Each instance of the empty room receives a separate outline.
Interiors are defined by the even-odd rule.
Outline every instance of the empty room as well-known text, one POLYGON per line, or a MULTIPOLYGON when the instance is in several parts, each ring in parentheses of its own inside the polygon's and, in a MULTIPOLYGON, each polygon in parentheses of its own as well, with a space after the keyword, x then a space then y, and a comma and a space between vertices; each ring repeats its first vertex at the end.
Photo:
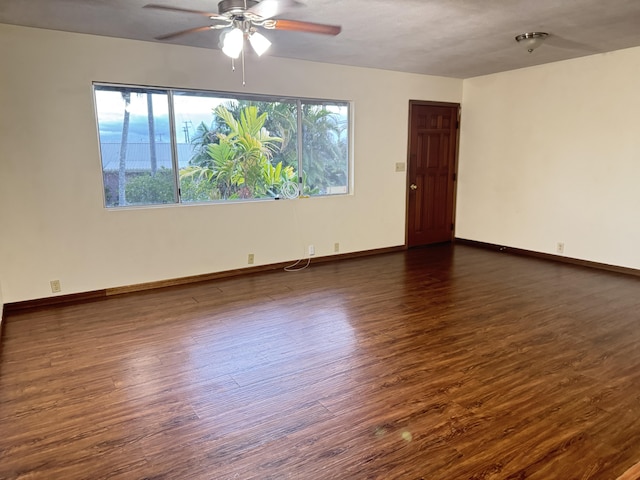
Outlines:
POLYGON ((600 1, 305 0, 160 1, 2 0, 0 12, 0 479, 575 479, 640 480, 640 119, 640 3, 624 0, 600 1))

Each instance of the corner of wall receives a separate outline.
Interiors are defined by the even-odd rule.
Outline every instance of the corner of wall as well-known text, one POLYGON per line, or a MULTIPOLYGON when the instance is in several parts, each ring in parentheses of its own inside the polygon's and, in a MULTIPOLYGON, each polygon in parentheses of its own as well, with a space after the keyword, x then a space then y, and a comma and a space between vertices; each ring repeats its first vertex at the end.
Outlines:
POLYGON ((4 317, 4 302, 2 294, 2 290, 1 281, 0 284, 0 341, 2 337, 2 325, 4 317))

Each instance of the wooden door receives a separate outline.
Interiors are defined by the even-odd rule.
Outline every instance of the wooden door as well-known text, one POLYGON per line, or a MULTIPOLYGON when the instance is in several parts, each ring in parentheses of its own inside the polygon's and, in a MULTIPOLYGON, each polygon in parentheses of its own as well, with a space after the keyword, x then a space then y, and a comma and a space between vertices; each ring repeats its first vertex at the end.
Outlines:
POLYGON ((408 177, 407 242, 409 247, 451 241, 453 237, 454 223, 455 176, 457 153, 457 137, 459 121, 459 104, 411 101, 410 108, 408 177))

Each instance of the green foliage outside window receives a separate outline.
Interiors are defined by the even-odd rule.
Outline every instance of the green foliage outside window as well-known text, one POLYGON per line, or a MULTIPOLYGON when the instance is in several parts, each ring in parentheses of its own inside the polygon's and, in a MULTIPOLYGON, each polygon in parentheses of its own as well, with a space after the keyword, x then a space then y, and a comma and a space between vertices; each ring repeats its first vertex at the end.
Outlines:
POLYGON ((125 189, 127 202, 131 205, 160 204, 175 203, 174 180, 171 170, 164 168, 160 168, 154 176, 150 173, 142 173, 127 179, 125 189))
POLYGON ((279 151, 279 146, 282 142, 281 138, 271 136, 264 126, 267 117, 266 113, 259 114, 257 107, 251 106, 241 109, 237 119, 225 106, 221 105, 216 109, 215 114, 224 124, 228 133, 217 132, 213 143, 208 143, 204 149, 206 156, 202 156, 202 151, 197 154, 194 165, 180 171, 180 179, 193 178, 210 185, 210 198, 229 199, 247 199, 279 196, 278 190, 284 182, 292 180, 295 176, 292 167, 283 168, 281 161, 274 166, 271 162, 274 153, 279 151))

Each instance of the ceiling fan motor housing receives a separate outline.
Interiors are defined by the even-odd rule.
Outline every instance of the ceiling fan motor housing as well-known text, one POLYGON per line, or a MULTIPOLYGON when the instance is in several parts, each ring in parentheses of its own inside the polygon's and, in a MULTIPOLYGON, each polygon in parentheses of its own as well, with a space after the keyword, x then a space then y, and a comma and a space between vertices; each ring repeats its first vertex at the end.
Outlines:
POLYGON ((249 9, 260 3, 256 0, 223 0, 218 3, 218 10, 221 15, 234 16, 241 16, 249 9))

